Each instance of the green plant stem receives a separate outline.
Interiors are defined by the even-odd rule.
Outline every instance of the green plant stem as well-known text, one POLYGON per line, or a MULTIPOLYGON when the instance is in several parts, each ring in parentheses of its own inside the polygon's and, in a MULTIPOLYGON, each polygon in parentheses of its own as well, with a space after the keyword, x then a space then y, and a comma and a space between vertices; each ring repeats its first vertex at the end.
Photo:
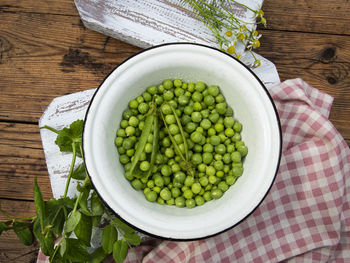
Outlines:
POLYGON ((49 126, 45 125, 46 126, 39 127, 39 129, 47 129, 57 134, 59 133, 59 131, 49 126))
POLYGON ((72 160, 69 173, 65 188, 64 195, 65 198, 67 195, 70 182, 74 168, 75 163, 76 159, 76 154, 75 143, 73 140, 72 144, 72 148, 73 152, 72 160))

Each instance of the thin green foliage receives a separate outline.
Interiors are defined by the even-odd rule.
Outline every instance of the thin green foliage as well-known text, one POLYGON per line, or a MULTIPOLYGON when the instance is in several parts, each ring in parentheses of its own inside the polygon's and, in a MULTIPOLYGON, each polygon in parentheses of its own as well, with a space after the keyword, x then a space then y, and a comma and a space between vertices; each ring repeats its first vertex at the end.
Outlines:
POLYGON ((193 10, 197 16, 212 32, 221 50, 226 52, 239 59, 241 58, 242 54, 237 53, 236 49, 237 43, 242 43, 246 49, 251 53, 255 60, 253 65, 256 67, 260 66, 261 60, 257 59, 252 51, 254 49, 260 47, 260 40, 261 35, 256 29, 259 24, 266 26, 266 18, 264 17, 264 13, 261 9, 255 10, 244 4, 233 0, 214 0, 210 1, 202 0, 181 0, 183 4, 188 4, 193 10), (234 9, 238 7, 242 7, 247 9, 253 13, 253 17, 257 22, 251 22, 245 21, 234 15, 234 9))
POLYGON ((0 223, 0 235, 5 231, 13 230, 24 245, 29 245, 33 244, 35 237, 39 243, 42 251, 49 258, 50 262, 102 262, 110 253, 119 263, 124 260, 129 250, 132 246, 140 244, 141 240, 136 231, 118 219, 110 215, 108 210, 104 205, 92 187, 89 177, 87 176, 83 159, 82 142, 83 120, 77 120, 68 127, 58 130, 48 126, 40 127, 43 129, 47 129, 57 134, 55 142, 61 152, 65 152, 72 153, 72 163, 68 175, 68 179, 65 188, 64 197, 57 199, 52 198, 45 202, 35 176, 34 185, 34 199, 36 211, 36 216, 24 218, 17 218, 9 216, 0 208, 0 213, 4 215, 8 220, 0 223), (93 227, 101 226, 102 224, 106 225, 103 231, 101 242, 103 244, 91 253, 91 239, 93 227), (77 188, 77 195, 72 198, 68 197, 68 191, 70 184, 72 178, 78 181, 77 188), (82 163, 75 168, 76 158, 82 158, 82 163), (54 241, 59 240, 56 245, 54 241))

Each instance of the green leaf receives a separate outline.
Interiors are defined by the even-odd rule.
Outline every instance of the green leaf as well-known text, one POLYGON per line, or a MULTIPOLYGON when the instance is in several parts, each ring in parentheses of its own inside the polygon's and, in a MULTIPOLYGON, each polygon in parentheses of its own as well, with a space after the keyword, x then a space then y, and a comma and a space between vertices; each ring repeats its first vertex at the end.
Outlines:
POLYGON ((123 231, 125 233, 133 233, 136 231, 118 218, 116 217, 117 218, 113 219, 114 224, 116 225, 118 229, 123 231))
POLYGON ((54 242, 52 236, 51 234, 50 236, 50 232, 46 235, 44 236, 42 233, 41 229, 40 220, 36 220, 33 227, 33 232, 35 236, 39 242, 40 243, 40 247, 42 251, 46 256, 50 256, 53 253, 54 249, 54 242))
POLYGON ((28 246, 32 245, 34 240, 33 235, 29 227, 31 225, 27 223, 15 222, 13 224, 13 229, 19 239, 24 245, 28 246))
POLYGON ((78 180, 84 180, 86 176, 86 169, 84 163, 82 163, 76 168, 75 169, 72 174, 72 178, 78 180))
POLYGON ((93 227, 98 227, 100 223, 102 216, 94 216, 93 215, 92 220, 93 227))
POLYGON ((78 239, 82 240, 87 246, 91 246, 90 245, 92 230, 92 218, 86 215, 82 214, 81 213, 81 218, 79 222, 76 227, 75 226, 74 232, 78 239))
POLYGON ((67 244, 67 248, 66 255, 67 260, 69 260, 73 262, 85 262, 90 259, 90 255, 87 250, 87 245, 86 247, 85 243, 78 239, 68 238, 66 240, 67 244))
POLYGON ((90 261, 89 259, 88 263, 99 263, 103 262, 103 261, 107 256, 107 255, 103 249, 101 248, 103 247, 101 247, 97 248, 91 255, 90 253, 90 261))
POLYGON ((117 263, 122 263, 125 259, 128 253, 128 247, 129 249, 127 242, 126 242, 123 240, 119 240, 115 242, 113 246, 113 258, 116 262, 117 263))
POLYGON ((8 221, 4 222, 0 222, 0 236, 4 230, 5 231, 12 229, 12 227, 10 227, 12 221, 8 221))
POLYGON ((34 182, 34 200, 37 214, 40 222, 41 229, 42 233, 44 228, 45 209, 45 205, 42 194, 40 188, 37 183, 37 177, 35 177, 34 182))
POLYGON ((82 217, 80 212, 79 211, 76 211, 72 212, 70 216, 69 216, 64 229, 67 233, 74 231, 74 230, 79 223, 82 217))
POLYGON ((81 194, 81 198, 79 200, 79 207, 80 205, 81 212, 87 215, 92 216, 92 213, 88 207, 88 200, 90 192, 90 190, 86 189, 83 188, 81 194))
POLYGON ((82 135, 83 127, 84 123, 83 120, 78 120, 71 123, 69 128, 64 128, 60 130, 55 141, 55 142, 59 147, 61 152, 73 152, 72 143, 75 142, 75 146, 76 150, 78 156, 80 156, 80 148, 82 141, 82 135))
POLYGON ((141 241, 141 240, 140 236, 136 233, 127 233, 123 236, 126 241, 130 244, 136 246, 140 245, 141 241))
POLYGON ((91 209, 94 216, 98 216, 103 215, 104 211, 104 207, 100 199, 96 193, 97 192, 93 192, 91 196, 91 209))
POLYGON ((113 245, 118 239, 118 233, 115 227, 111 224, 109 224, 103 229, 102 236, 102 247, 104 251, 108 254, 112 253, 113 249, 113 245))
POLYGON ((60 254, 63 258, 65 256, 67 249, 67 243, 66 238, 62 238, 60 248, 60 254))

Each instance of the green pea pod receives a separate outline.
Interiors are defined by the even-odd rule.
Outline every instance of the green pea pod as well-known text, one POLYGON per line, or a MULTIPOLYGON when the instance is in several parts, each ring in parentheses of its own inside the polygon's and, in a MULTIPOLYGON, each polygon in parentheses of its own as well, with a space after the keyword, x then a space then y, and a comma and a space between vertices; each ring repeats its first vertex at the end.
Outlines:
POLYGON ((157 152, 158 152, 159 131, 159 125, 158 118, 159 117, 155 116, 153 126, 153 138, 152 151, 151 155, 150 168, 148 172, 147 173, 147 178, 151 175, 155 161, 157 152))
POLYGON ((131 166, 130 173, 134 173, 133 172, 140 158, 145 146, 147 142, 148 137, 151 131, 151 128, 154 121, 155 115, 151 112, 155 109, 151 109, 147 117, 146 118, 142 133, 139 140, 134 157, 133 161, 131 166))
MULTIPOLYGON (((168 134, 171 141, 175 149, 175 150, 180 157, 181 157, 183 161, 187 161, 186 160, 178 146, 175 140, 169 131, 169 134, 168 134)), ((169 130, 168 126, 166 122, 163 114, 161 110, 161 115, 166 128, 169 130)))
POLYGON ((186 137, 185 137, 181 122, 174 108, 169 104, 168 104, 170 107, 174 115, 182 137, 184 143, 185 153, 186 161, 188 161, 188 146, 186 137))

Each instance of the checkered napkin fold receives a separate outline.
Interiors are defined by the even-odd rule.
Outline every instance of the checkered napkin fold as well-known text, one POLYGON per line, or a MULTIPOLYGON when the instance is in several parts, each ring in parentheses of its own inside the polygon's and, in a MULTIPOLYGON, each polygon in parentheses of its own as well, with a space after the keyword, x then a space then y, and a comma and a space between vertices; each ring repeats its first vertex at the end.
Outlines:
MULTIPOLYGON (((279 170, 272 188, 260 206, 245 220, 233 228, 219 235, 203 240, 186 242, 163 241, 156 239, 149 239, 129 253, 126 262, 131 263, 141 262, 147 263, 212 262, 278 262, 282 261, 295 262, 350 262, 350 149, 342 137, 328 119, 333 99, 332 97, 310 86, 301 79, 293 79, 284 82, 274 87, 269 91, 276 105, 281 122, 283 139, 283 152, 279 170)), ((43 262, 39 254, 38 262, 43 262)))

